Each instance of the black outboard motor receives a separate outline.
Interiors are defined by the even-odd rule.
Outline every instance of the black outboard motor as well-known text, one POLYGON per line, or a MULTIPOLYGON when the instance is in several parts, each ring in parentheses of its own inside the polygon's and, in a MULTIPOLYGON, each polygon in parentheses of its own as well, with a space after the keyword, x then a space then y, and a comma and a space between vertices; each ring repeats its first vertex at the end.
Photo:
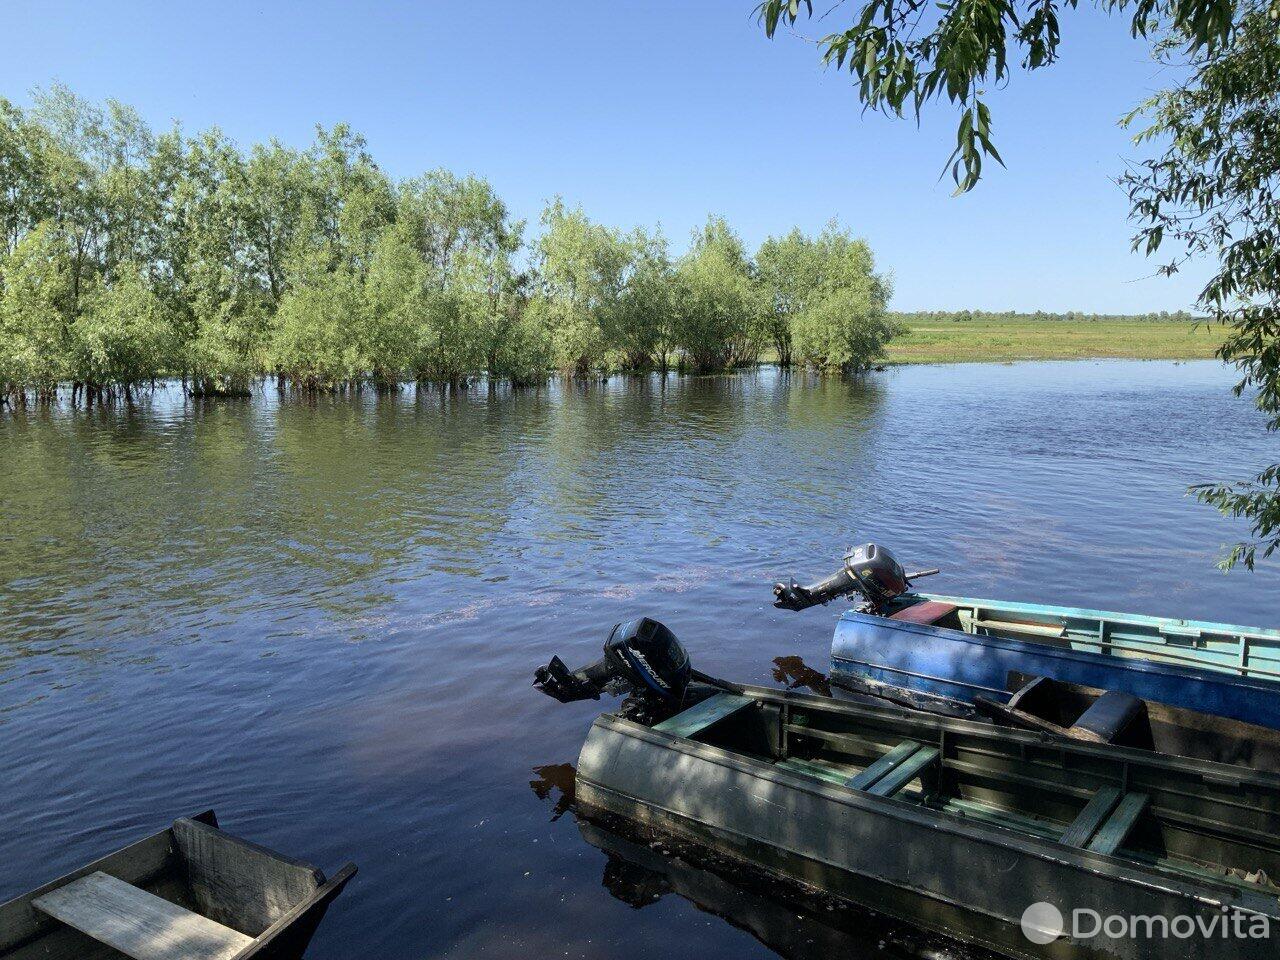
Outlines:
POLYGON ((850 550, 845 556, 842 568, 830 577, 809 586, 802 586, 793 579, 786 583, 776 583, 774 587, 775 607, 799 611, 818 604, 824 604, 838 597, 858 592, 866 599, 866 609, 872 613, 907 592, 911 585, 911 580, 938 573, 938 569, 933 569, 907 573, 889 550, 874 543, 868 543, 850 550))
POLYGON ((595 663, 570 672, 558 655, 535 672, 534 686, 562 703, 599 698, 602 693, 634 696, 662 712, 673 713, 681 709, 692 673, 690 657, 671 630, 656 620, 643 617, 615 625, 604 645, 604 656, 595 663))

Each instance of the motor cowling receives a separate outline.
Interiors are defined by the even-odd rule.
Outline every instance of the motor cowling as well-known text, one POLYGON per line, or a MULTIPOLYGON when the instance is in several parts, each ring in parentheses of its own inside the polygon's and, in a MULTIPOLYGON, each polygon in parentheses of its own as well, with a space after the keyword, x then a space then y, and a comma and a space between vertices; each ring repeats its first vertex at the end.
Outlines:
POLYGON ((905 593, 909 586, 906 574, 903 567, 889 550, 874 543, 869 543, 852 549, 844 559, 845 567, 858 584, 861 593, 875 604, 885 603, 905 593))
POLYGON ((586 699, 598 699, 602 693, 637 695, 660 702, 667 707, 678 707, 683 701, 692 673, 691 661, 685 649, 673 632, 661 623, 646 616, 619 623, 613 627, 604 645, 604 656, 596 662, 571 672, 557 656, 535 672, 534 686, 553 698, 565 703, 586 699))
POLYGON ((616 665, 616 673, 625 677, 639 690, 646 690, 665 700, 678 703, 682 700, 690 679, 692 668, 688 653, 673 632, 662 623, 646 616, 618 624, 614 627, 605 643, 605 657, 616 665))
POLYGON ((913 579, 938 573, 936 569, 907 573, 889 550, 875 543, 868 543, 848 550, 840 569, 828 578, 806 586, 794 580, 776 583, 773 589, 776 607, 799 611, 853 593, 861 593, 865 598, 869 609, 876 610, 907 592, 913 579))

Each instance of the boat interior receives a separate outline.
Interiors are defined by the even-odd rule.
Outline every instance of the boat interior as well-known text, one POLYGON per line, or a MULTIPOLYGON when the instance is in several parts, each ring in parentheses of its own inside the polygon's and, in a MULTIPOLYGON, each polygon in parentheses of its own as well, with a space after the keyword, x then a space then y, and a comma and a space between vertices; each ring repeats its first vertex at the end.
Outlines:
POLYGON ((175 821, 172 827, 132 844, 0 907, 0 960, 118 960, 124 956, 144 960, 181 956, 193 960, 223 960, 300 955, 328 903, 356 870, 349 864, 327 882, 319 870, 220 831, 212 812, 175 821))
POLYGON ((893 620, 960 630, 968 634, 1038 642, 1089 652, 1163 661, 1172 664, 1220 670, 1244 676, 1280 679, 1280 630, 1268 630, 1202 621, 1181 620, 1035 604, 998 601, 909 592, 887 604, 883 614, 893 620))
POLYGON ((1027 837, 1104 854, 1197 883, 1208 882, 1265 896, 1274 908, 1280 877, 1280 778, 1237 768, 1049 739, 1036 734, 912 713, 752 689, 745 695, 718 693, 652 728, 658 731, 697 740, 788 772, 1027 837))

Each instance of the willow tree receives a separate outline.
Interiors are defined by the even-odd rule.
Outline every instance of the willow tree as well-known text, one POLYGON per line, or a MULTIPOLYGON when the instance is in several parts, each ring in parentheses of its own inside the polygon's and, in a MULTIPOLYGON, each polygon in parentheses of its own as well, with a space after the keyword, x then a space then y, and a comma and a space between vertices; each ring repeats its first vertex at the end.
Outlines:
POLYGON ((58 200, 48 173, 49 155, 54 148, 50 134, 10 100, 0 97, 0 259, 14 251, 25 236, 53 214, 58 200))
MULTIPOLYGON (((1164 71, 1179 82, 1139 106, 1128 122, 1140 125, 1135 141, 1155 152, 1124 175, 1138 232, 1134 248, 1155 256, 1171 241, 1191 255, 1216 259, 1217 270, 1199 294, 1197 308, 1228 330, 1219 355, 1242 372, 1236 392, 1253 391, 1271 430, 1280 429, 1280 209, 1276 206, 1280 177, 1280 23, 1273 0, 1098 0, 1101 11, 1125 14, 1132 35, 1149 38, 1158 58, 1175 69, 1164 71)), ((852 74, 862 104, 893 116, 918 115, 926 104, 945 100, 958 111, 956 141, 949 163, 958 193, 974 188, 981 176, 984 158, 1002 162, 993 141, 992 116, 983 91, 1008 83, 1018 69, 1028 73, 1052 66, 1059 57, 1061 11, 1078 7, 1078 0, 964 0, 935 6, 924 0, 858 0, 823 11, 824 23, 833 23, 834 10, 844 5, 847 25, 817 39, 822 60, 852 74)), ((1280 548, 1280 463, 1241 483, 1216 483, 1193 488, 1203 500, 1252 525, 1252 539, 1230 546, 1222 564, 1252 564, 1280 548)), ((812 0, 765 0, 755 8, 768 35, 813 13, 812 0)), ((1182 256, 1162 265, 1167 274, 1178 270, 1182 256)))
POLYGON ((812 241, 796 228, 782 238, 769 237, 761 245, 756 256, 757 273, 765 299, 764 328, 771 342, 780 365, 789 366, 792 361, 792 325, 795 317, 804 307, 812 290, 818 285, 817 267, 812 241))
MULTIPOLYGON (((1272 431, 1280 429, 1280 22, 1275 5, 1239 4, 1225 42, 1200 44, 1192 58, 1190 75, 1183 83, 1148 100, 1129 121, 1140 126, 1138 139, 1166 145, 1159 155, 1130 170, 1125 178, 1135 215, 1143 224, 1134 246, 1155 253, 1170 239, 1185 253, 1162 266, 1165 273, 1175 273, 1183 257, 1218 257, 1218 268, 1201 292, 1198 306, 1229 330, 1218 355, 1242 371, 1235 393, 1252 389, 1272 431)), ((1193 488, 1199 498, 1229 516, 1244 518, 1251 524, 1252 539, 1231 544, 1222 562, 1227 569, 1239 562, 1251 569, 1259 555, 1266 558, 1280 547, 1280 464, 1273 464, 1246 481, 1210 483, 1193 488)), ((1159 48, 1163 59, 1180 62, 1179 52, 1194 44, 1194 34, 1182 26, 1171 31, 1159 48)))
POLYGON ((273 304, 259 266, 250 253, 249 238, 256 222, 251 210, 246 161, 237 147, 216 128, 189 139, 176 128, 158 137, 148 170, 149 190, 155 204, 143 254, 155 287, 171 314, 177 346, 169 372, 181 376, 196 396, 245 395, 266 361, 273 304))
POLYGON ((408 370, 420 361, 424 321, 428 308, 429 272, 413 245, 394 229, 387 229, 381 236, 372 256, 368 272, 360 291, 361 301, 348 321, 359 341, 358 350, 362 365, 366 368, 376 389, 385 392, 396 389, 408 370))
POLYGON ((569 209, 558 197, 544 211, 541 221, 543 232, 537 243, 538 273, 541 283, 540 300, 535 308, 552 334, 558 366, 566 373, 584 376, 605 366, 610 344, 605 333, 610 313, 617 309, 630 256, 625 239, 616 231, 591 221, 580 208, 569 209))
POLYGON ((488 181, 472 176, 459 178, 446 170, 436 170, 400 184, 395 231, 415 250, 425 268, 423 293, 425 301, 415 370, 419 380, 457 385, 464 375, 482 366, 496 367, 498 357, 506 348, 502 341, 509 329, 509 311, 506 299, 511 289, 512 259, 521 242, 523 223, 512 220, 505 204, 488 181))
POLYGON ((71 256, 65 237, 50 225, 41 225, 26 233, 11 252, 0 263, 0 384, 18 404, 24 403, 28 388, 33 391, 37 400, 46 401, 52 398, 60 383, 70 375, 70 349, 73 294, 71 256))
POLYGON ((172 318, 163 299, 157 295, 142 265, 127 261, 117 265, 112 283, 97 292, 75 326, 71 353, 79 378, 97 388, 119 393, 131 401, 135 389, 161 378, 173 365, 177 351, 172 318))
POLYGON ((619 291, 612 308, 602 318, 605 339, 619 359, 619 364, 624 370, 638 372, 654 367, 665 372, 669 367, 675 346, 675 322, 677 303, 675 273, 666 238, 659 228, 652 232, 642 228, 637 228, 623 238, 622 250, 625 260, 619 291))
POLYGON ((796 360, 811 367, 854 374, 863 372, 882 357, 884 347, 897 330, 886 312, 891 291, 888 280, 876 273, 873 254, 868 244, 832 222, 818 237, 807 244, 805 268, 796 270, 808 286, 789 285, 795 296, 796 310, 792 318, 792 336, 796 360))
POLYGON ((681 259, 676 272, 677 285, 674 338, 683 355, 686 368, 696 374, 728 369, 755 360, 759 353, 765 302, 752 276, 752 267, 741 240, 722 217, 710 216, 702 228, 694 232, 690 249, 681 259))

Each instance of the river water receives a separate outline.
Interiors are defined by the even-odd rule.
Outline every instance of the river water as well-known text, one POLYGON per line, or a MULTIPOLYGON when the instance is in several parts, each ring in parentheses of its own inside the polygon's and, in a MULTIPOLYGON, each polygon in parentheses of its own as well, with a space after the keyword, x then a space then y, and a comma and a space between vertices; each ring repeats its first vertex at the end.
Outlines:
POLYGON ((775 657, 823 668, 836 608, 784 614, 769 606, 773 578, 826 574, 849 542, 877 539, 910 564, 943 567, 931 590, 1266 625, 1278 622, 1276 569, 1221 575, 1212 565, 1221 543, 1242 532, 1183 494, 1189 482, 1244 476, 1280 456, 1249 401, 1230 396, 1231 372, 1215 363, 1074 362, 894 368, 857 385, 763 371, 730 377, 624 380, 522 393, 299 399, 193 403, 171 388, 130 411, 54 411, 0 420, 0 902, 186 814, 214 807, 226 829, 331 869, 351 858, 361 871, 322 925, 309 957, 748 957, 850 950, 863 955, 917 953, 911 935, 866 916, 835 922, 727 888, 722 877, 694 872, 672 879, 587 842, 561 794, 597 704, 557 705, 530 688, 532 669, 557 652, 573 666, 594 659, 611 624, 644 613, 670 624, 705 671, 744 681, 777 683, 775 657))

